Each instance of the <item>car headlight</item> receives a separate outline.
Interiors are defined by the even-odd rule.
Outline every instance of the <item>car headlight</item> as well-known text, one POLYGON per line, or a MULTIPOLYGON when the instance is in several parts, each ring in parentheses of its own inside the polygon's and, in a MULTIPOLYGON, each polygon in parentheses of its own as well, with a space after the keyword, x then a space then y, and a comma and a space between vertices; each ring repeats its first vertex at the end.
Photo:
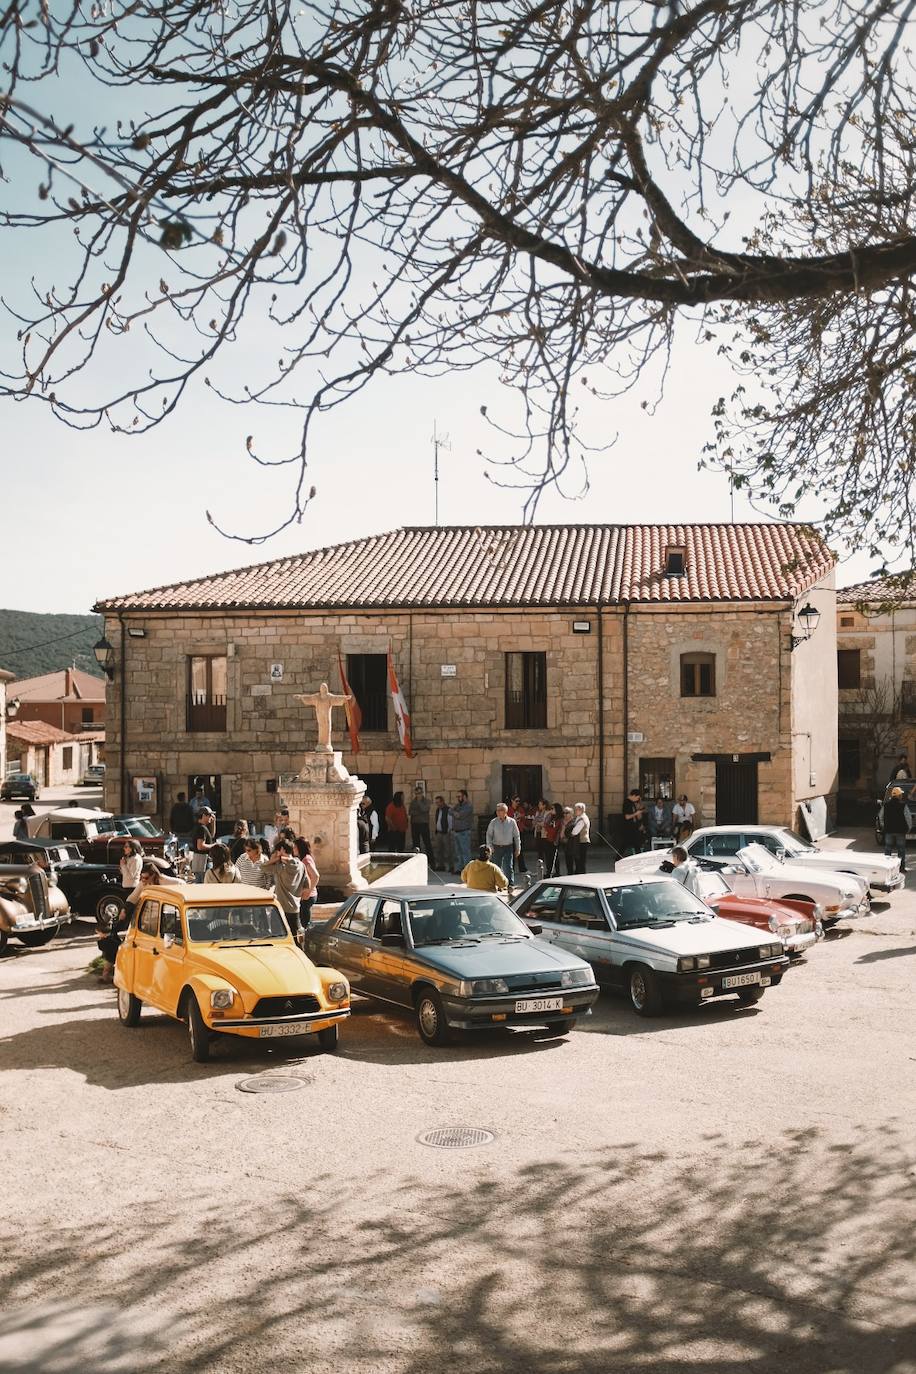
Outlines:
POLYGON ((561 976, 561 987, 570 987, 590 985, 593 981, 593 975, 590 968, 576 968, 562 971, 561 976))
POLYGON ((347 983, 343 981, 336 981, 328 985, 327 994, 330 1000, 337 1001, 341 1001, 347 998, 349 990, 347 983))
POLYGON ((698 969, 705 969, 710 967, 710 955, 699 955, 696 959, 696 965, 698 969))
POLYGON ((846 902, 852 901, 856 898, 857 894, 855 890, 849 889, 851 890, 843 890, 841 894, 842 898, 846 902))
POLYGON ((780 956, 783 952, 781 944, 768 944, 759 948, 758 953, 760 959, 762 960, 780 956))
POLYGON ((491 978, 474 980, 462 984, 462 996, 487 996, 502 995, 508 993, 508 986, 505 980, 501 978, 491 978))
POLYGON ((697 961, 696 957, 690 956, 680 957, 677 964, 678 972, 694 971, 697 966, 697 961))
POLYGON ((819 903, 814 903, 812 918, 815 923, 823 918, 825 910, 824 904, 819 903))
POLYGON ((220 988, 212 991, 210 995, 210 1004, 212 1009, 225 1009, 231 1006, 235 997, 235 990, 231 988, 220 988))

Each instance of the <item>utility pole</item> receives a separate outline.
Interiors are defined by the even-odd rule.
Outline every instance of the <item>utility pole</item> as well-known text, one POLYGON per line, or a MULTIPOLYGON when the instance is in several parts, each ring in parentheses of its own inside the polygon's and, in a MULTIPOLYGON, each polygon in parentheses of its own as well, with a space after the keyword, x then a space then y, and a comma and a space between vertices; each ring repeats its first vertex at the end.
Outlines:
POLYGON ((434 523, 438 528, 439 522, 439 453, 440 449, 450 450, 451 446, 448 435, 438 435, 437 424, 434 419, 434 427, 432 439, 434 458, 434 523))

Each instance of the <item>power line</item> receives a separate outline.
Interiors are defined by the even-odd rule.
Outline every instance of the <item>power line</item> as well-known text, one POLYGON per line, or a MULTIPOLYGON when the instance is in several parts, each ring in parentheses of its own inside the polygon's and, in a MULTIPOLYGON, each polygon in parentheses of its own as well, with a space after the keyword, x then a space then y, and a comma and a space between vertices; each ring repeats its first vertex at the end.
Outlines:
POLYGON ((66 635, 57 637, 37 644, 32 644, 25 648, 13 650, 3 650, 3 658, 5 659, 30 653, 35 650, 62 642, 89 633, 91 627, 86 626, 81 629, 66 635))

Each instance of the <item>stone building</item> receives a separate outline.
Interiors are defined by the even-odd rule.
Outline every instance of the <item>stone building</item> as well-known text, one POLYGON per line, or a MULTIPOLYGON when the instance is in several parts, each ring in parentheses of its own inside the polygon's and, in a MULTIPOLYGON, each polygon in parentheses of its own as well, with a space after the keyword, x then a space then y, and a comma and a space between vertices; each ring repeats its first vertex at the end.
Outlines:
POLYGON ((87 731, 76 734, 62 730, 42 720, 23 720, 17 715, 7 721, 7 745, 9 765, 31 775, 41 787, 79 784, 87 766, 100 761, 104 745, 104 733, 87 731))
POLYGON ((339 690, 338 654, 362 709, 361 750, 353 757, 341 717, 336 734, 347 766, 365 780, 376 803, 422 780, 431 795, 466 786, 481 814, 505 796, 588 802, 594 816, 618 815, 628 787, 690 795, 704 820, 791 821, 801 801, 833 797, 837 785, 834 556, 807 526, 778 524, 645 526, 603 525, 411 528, 98 603, 113 650, 113 680, 109 688, 107 804, 127 808, 138 777, 164 817, 178 792, 201 785, 226 819, 272 817, 276 791, 314 741, 315 722, 293 697, 326 681, 339 690), (386 676, 388 646, 412 717, 414 758, 399 750, 386 676), (797 612, 813 603, 821 618, 815 633, 800 632, 797 612))
POLYGON ((911 769, 916 765, 916 585, 908 595, 887 580, 877 579, 846 588, 837 592, 837 657, 839 712, 839 786, 844 795, 872 798, 888 779, 892 765, 901 751, 907 752, 911 769))

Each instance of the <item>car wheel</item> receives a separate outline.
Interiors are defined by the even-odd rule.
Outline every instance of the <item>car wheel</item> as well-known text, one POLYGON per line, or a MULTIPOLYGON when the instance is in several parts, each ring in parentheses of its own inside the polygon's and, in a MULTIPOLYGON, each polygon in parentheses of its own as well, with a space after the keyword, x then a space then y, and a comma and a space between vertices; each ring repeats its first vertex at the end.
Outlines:
POLYGON ((659 1015, 662 1009, 662 998, 657 979, 652 970, 643 965, 635 965, 628 972, 628 991, 632 1007, 639 1015, 649 1017, 659 1015))
POLYGON ((59 927, 56 926, 49 929, 31 932, 26 932, 19 934, 17 938, 25 945, 29 948, 38 948, 48 944, 58 932, 59 927))
POLYGON ((204 1021, 196 998, 193 993, 188 996, 187 1003, 189 1036, 192 1058, 197 1063, 207 1063, 210 1056, 211 1034, 204 1021))
POLYGON ((332 1052, 338 1048, 339 1030, 337 1023, 331 1026, 321 1030, 317 1034, 317 1039, 322 1050, 332 1052))
POLYGON ((117 991, 117 1006, 119 1018, 122 1024, 127 1027, 134 1028, 139 1024, 142 1006, 142 1001, 120 986, 117 991))
POLYGON ((125 902, 120 896, 110 893, 106 893, 98 898, 95 908, 96 919, 99 926, 106 931, 111 929, 120 917, 125 908, 125 902))
POLYGON ((743 1006, 749 1006, 755 1004, 761 1000, 766 990, 761 987, 747 987, 738 991, 738 997, 739 1003, 743 1006))
POLYGON ((421 1038, 427 1045, 438 1046, 445 1044, 448 1039, 448 1026, 439 994, 433 989, 423 989, 417 995, 415 1001, 417 1028, 421 1038))

